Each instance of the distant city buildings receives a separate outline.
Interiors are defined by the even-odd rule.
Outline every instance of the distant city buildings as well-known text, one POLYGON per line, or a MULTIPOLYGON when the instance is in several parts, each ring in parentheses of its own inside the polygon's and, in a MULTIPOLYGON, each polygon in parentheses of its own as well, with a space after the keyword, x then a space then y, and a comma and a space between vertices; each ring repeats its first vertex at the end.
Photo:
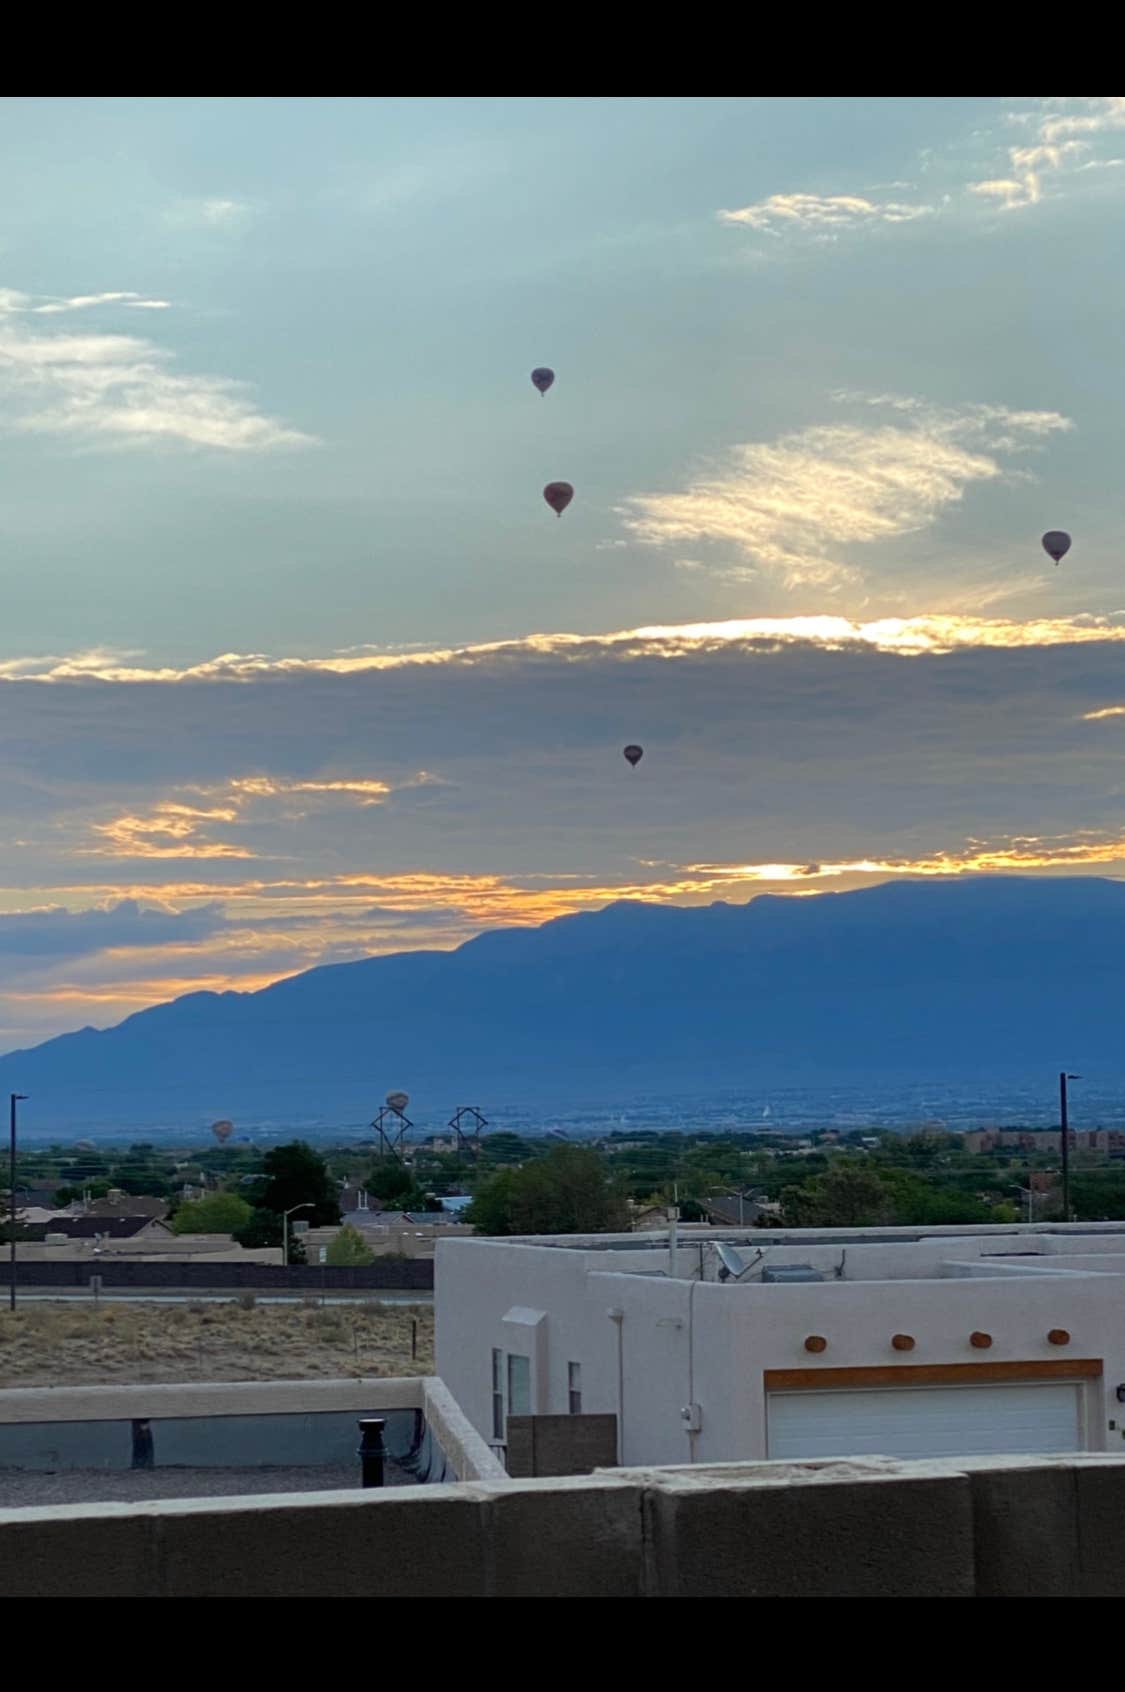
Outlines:
MULTIPOLYGON (((966 1131, 961 1137, 967 1152, 978 1154, 1001 1150, 1048 1153, 1061 1151, 1062 1134, 1060 1129, 997 1129, 966 1131)), ((1113 1129, 1073 1130, 1068 1131, 1071 1150, 1125 1156, 1125 1131, 1113 1129)))

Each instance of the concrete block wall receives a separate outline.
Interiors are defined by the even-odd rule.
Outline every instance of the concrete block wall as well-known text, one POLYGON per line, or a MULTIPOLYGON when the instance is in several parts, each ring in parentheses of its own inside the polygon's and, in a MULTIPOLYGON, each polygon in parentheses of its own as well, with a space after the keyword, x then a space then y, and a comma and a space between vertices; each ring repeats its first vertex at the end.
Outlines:
POLYGON ((1125 1463, 1108 1457, 910 1462, 889 1460, 709 1466, 686 1470, 618 1470, 581 1478, 403 1488, 380 1494, 348 1492, 0 1511, 0 1553, 7 1597, 504 1596, 823 1597, 1125 1596, 1125 1463))
POLYGON ((507 1420, 507 1474, 514 1478, 584 1475, 615 1466, 618 1439, 617 1418, 612 1414, 567 1414, 561 1415, 510 1416, 507 1420))

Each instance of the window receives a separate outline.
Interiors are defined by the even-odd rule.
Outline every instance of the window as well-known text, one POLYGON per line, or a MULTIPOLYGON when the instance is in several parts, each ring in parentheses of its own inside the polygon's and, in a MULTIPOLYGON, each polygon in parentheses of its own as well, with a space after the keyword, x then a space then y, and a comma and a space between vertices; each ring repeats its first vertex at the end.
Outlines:
POLYGON ((568 1409, 570 1414, 575 1415, 582 1413, 581 1365, 577 1362, 568 1362, 568 1409))
POLYGON ((492 1388, 492 1431, 494 1440, 503 1442, 505 1435, 503 1361, 504 1353, 498 1349, 493 1349, 491 1354, 492 1364, 491 1382, 492 1388))
POLYGON ((508 1412, 513 1415, 530 1415, 531 1409, 530 1358, 519 1354, 508 1354, 508 1412))

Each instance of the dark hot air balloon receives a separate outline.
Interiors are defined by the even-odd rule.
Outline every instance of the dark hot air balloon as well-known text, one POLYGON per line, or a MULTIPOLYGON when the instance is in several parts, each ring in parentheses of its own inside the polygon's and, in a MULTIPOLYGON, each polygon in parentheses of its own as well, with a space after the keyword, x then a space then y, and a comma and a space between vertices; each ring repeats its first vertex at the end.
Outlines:
POLYGON ((387 1107, 397 1114, 402 1115, 409 1103, 409 1096, 403 1091, 392 1091, 387 1094, 385 1101, 387 1107))
POLYGON ((1070 549, 1071 543, 1071 537, 1066 532, 1053 530, 1045 533, 1042 537, 1042 547, 1057 565, 1070 549))
POLYGON ((547 484, 543 491, 543 498, 554 511, 559 518, 574 497, 574 487, 567 482, 560 481, 547 484))
POLYGON ((640 745, 634 744, 629 744, 623 748, 623 755, 630 765, 635 769, 643 756, 643 749, 640 745))
POLYGON ((531 372, 531 382, 543 397, 555 381, 555 372, 547 367, 538 367, 531 372))
POLYGON ((233 1133, 233 1122, 223 1119, 214 1122, 211 1126, 211 1132, 219 1144, 223 1146, 233 1133))

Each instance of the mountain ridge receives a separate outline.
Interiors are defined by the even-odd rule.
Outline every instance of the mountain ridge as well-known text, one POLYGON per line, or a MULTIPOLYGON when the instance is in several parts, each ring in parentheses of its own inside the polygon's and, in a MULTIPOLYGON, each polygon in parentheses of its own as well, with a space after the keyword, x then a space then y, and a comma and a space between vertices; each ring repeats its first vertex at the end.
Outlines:
POLYGON ((939 881, 899 880, 864 889, 802 896, 764 894, 738 905, 675 906, 625 900, 530 927, 486 931, 451 952, 421 950, 319 966, 252 992, 196 992, 136 1013, 109 1029, 82 1028, 0 1058, 0 1089, 33 1093, 40 1122, 155 1121, 197 1124, 215 1114, 302 1121, 354 1111, 369 1116, 387 1088, 400 1086, 443 1112, 465 1096, 494 1106, 559 1110, 651 1096, 794 1084, 827 1086, 937 1077, 969 1087, 1085 1063, 1123 1078, 1121 957, 1125 954, 1125 885, 1102 877, 979 877, 939 881))

